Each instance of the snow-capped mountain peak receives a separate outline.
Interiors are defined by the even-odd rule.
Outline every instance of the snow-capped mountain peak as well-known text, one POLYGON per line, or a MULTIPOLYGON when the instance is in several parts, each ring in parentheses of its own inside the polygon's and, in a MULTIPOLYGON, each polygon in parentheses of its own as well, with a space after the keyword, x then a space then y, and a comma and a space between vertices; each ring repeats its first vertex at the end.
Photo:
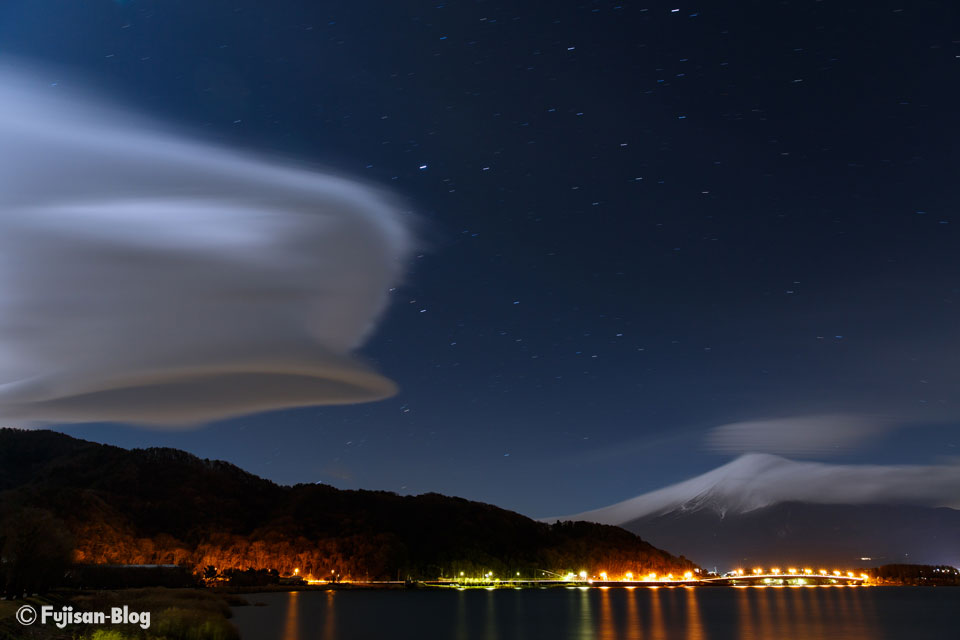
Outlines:
POLYGON ((583 520, 618 525, 647 516, 677 511, 684 512, 710 510, 721 515, 744 513, 782 502, 792 501, 825 504, 914 504, 930 506, 960 506, 960 466, 856 465, 836 465, 814 462, 796 461, 769 454, 749 453, 699 476, 599 509, 559 518, 545 518, 549 523, 558 520, 583 520))

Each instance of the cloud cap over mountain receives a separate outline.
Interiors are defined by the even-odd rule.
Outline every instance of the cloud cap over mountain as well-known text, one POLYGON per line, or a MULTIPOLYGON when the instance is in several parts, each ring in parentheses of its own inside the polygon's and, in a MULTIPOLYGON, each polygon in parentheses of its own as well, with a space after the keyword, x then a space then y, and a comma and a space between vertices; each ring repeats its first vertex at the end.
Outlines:
MULTIPOLYGON (((603 508, 559 518, 563 520, 582 520, 619 525, 647 516, 676 511, 707 509, 720 513, 742 513, 783 502, 803 502, 815 504, 875 504, 940 506, 960 508, 960 466, 940 465, 844 465, 794 461, 773 455, 753 453, 744 455, 716 469, 679 483, 603 508)), ((545 518, 550 523, 558 518, 545 518)))
POLYGON ((833 454, 847 451, 873 438, 879 437, 896 427, 892 420, 853 414, 827 414, 744 421, 722 425, 713 429, 706 437, 707 448, 724 452, 761 452, 788 455, 833 454))

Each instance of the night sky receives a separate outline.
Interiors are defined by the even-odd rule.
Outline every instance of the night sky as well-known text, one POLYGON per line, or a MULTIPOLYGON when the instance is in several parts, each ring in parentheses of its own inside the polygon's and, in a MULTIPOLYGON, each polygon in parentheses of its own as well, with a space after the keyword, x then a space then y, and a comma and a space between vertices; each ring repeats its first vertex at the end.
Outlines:
POLYGON ((65 434, 126 447, 169 446, 228 461, 280 483, 323 482, 339 487, 459 495, 541 517, 596 508, 710 470, 751 449, 834 463, 947 464, 960 460, 958 190, 960 126, 960 28, 953 2, 712 2, 701 6, 635 2, 389 2, 6 0, 0 7, 0 56, 46 65, 49 85, 93 89, 198 138, 341 173, 392 190, 413 219, 418 247, 388 310, 360 355, 402 388, 397 397, 376 403, 261 413, 179 432, 111 424, 59 425, 65 434), (790 430, 790 442, 726 440, 721 425, 762 420, 773 430, 790 430))

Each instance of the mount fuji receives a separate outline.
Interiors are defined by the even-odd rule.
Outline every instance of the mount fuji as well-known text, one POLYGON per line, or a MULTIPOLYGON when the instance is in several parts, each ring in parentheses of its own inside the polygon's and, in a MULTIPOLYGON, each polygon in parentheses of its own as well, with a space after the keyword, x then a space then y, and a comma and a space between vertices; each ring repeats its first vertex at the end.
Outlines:
POLYGON ((960 565, 960 466, 839 465, 791 460, 768 454, 746 454, 700 476, 602 508, 546 521, 583 520, 620 526, 658 546, 684 555, 705 567, 732 568, 747 566, 840 564, 849 569, 896 563, 960 565))

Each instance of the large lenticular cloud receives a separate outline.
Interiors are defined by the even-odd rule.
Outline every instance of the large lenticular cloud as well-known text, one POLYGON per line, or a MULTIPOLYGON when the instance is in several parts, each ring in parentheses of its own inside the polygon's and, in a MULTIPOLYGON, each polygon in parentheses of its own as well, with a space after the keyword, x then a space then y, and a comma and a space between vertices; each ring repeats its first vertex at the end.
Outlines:
POLYGON ((273 408, 379 400, 395 393, 394 385, 349 356, 366 337, 385 304, 387 288, 399 277, 410 238, 390 202, 371 188, 334 176, 286 168, 153 131, 120 112, 62 96, 55 89, 30 87, 23 74, 0 68, 0 416, 25 422, 117 421, 161 425, 191 424, 273 408))

